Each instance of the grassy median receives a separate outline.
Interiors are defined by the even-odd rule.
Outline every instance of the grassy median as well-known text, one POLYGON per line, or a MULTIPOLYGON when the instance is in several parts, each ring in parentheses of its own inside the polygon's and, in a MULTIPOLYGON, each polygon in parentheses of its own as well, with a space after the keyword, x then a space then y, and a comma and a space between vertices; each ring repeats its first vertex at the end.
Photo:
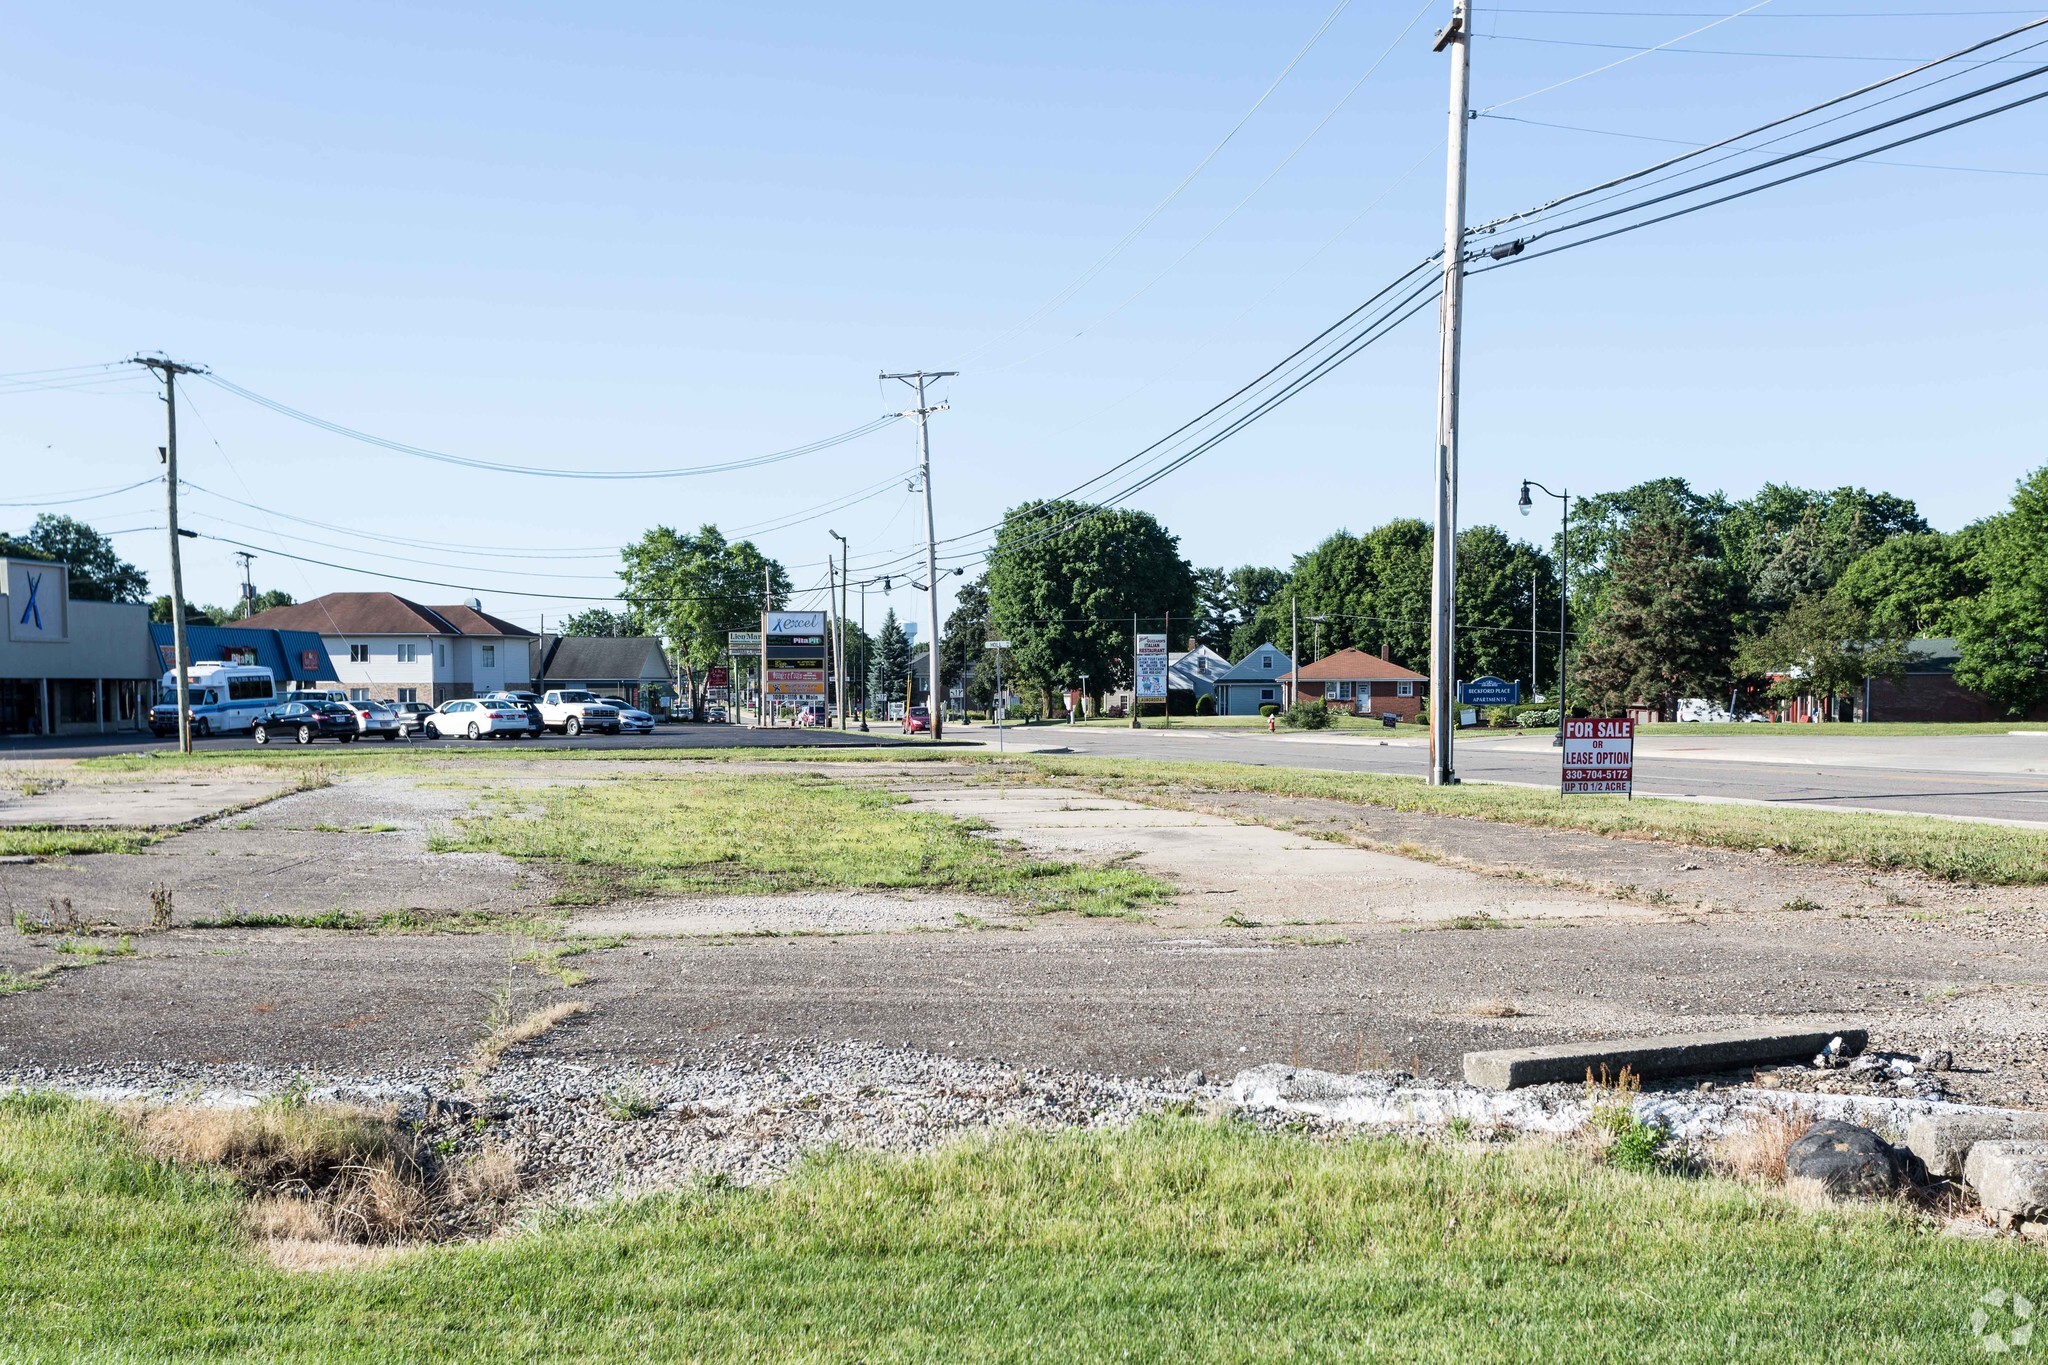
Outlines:
POLYGON ((1909 870, 1945 880, 1991 885, 2048 885, 2048 831, 1928 818, 1749 805, 1590 796, 1567 797, 1550 790, 1480 783, 1438 788, 1408 776, 1210 763, 1184 763, 1037 755, 1027 760, 1035 771, 1142 801, 1149 793, 1175 798, 1194 792, 1239 792, 1336 801, 1355 805, 1738 850, 1766 850, 1812 863, 1859 865, 1882 871, 1909 870))
POLYGON ((246 1199, 222 1173, 147 1159, 112 1112, 80 1101, 21 1095, 0 1100, 0 1358, 11 1360, 1247 1360, 1251 1359, 1964 1361, 1984 1356, 1969 1316, 1991 1289, 2048 1300, 2048 1263, 2033 1248, 1943 1238, 1898 1210, 1802 1213, 1777 1192, 1736 1182, 1621 1173, 1570 1148, 1526 1145, 1476 1151, 1375 1140, 1329 1141, 1264 1133, 1235 1122, 1159 1118, 1118 1133, 998 1136, 913 1159, 829 1155, 762 1190, 701 1189, 543 1221, 487 1243, 420 1247, 371 1268, 296 1273, 273 1268, 244 1231, 246 1199))
POLYGON ((1133 869, 1034 859, 978 835, 983 826, 944 815, 901 810, 904 797, 814 774, 764 775, 706 772, 682 780, 634 778, 493 795, 484 812, 460 822, 460 832, 434 841, 438 851, 485 851, 550 863, 566 883, 565 901, 589 903, 630 895, 783 892, 822 888, 953 889, 998 898, 1028 911, 1120 916, 1173 897, 1171 886, 1133 869))

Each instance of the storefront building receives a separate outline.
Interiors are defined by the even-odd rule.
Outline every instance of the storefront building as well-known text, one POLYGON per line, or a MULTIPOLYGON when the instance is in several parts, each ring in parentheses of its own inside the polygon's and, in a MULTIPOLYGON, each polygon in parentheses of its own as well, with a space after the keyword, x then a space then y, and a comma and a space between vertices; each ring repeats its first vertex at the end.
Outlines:
POLYGON ((145 730, 157 677, 145 605, 72 600, 64 564, 7 558, 0 608, 6 627, 0 631, 0 736, 112 733, 145 730))

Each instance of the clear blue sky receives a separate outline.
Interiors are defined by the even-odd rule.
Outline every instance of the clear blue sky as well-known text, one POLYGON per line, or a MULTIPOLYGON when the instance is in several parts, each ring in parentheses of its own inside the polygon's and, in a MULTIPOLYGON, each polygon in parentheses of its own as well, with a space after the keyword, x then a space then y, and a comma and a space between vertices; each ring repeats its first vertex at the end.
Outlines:
MULTIPOLYGON (((387 5, 17 8, 0 59, 0 373, 165 351, 319 416, 431 448, 518 462, 646 467, 750 456, 848 428, 903 401, 877 386, 878 369, 961 368, 933 430, 940 534, 972 528, 1119 460, 1262 370, 1441 240, 1445 69, 1427 41, 1450 7, 1406 4, 1356 0, 1187 191, 1060 309, 1015 328, 1113 246, 1243 116, 1335 4, 1053 4, 1013 7, 387 5), (1270 183, 1218 228, 1392 43, 1384 65, 1270 183)), ((2048 208, 2047 103, 1894 154, 1961 170, 1858 166, 1470 286, 1463 521, 1547 534, 1513 512, 1519 476, 1593 492, 1668 473, 1743 495, 1767 481, 1869 485, 1912 497, 1944 529, 1999 509, 2017 477, 2042 462, 2040 359, 2048 327, 2039 227, 2048 208)), ((360 530, 514 551, 616 546, 651 524, 749 526, 881 482, 915 462, 909 426, 769 470, 649 484, 574 483, 457 471, 339 439, 193 382, 181 435, 186 477, 220 492, 360 530)), ((1197 563, 1285 563, 1333 529, 1427 513, 1435 399, 1432 313, 1289 407, 1142 496, 1197 563)), ((2020 22, 1970 0, 1778 0, 1681 45, 1774 56, 1657 52, 1501 111, 1612 132, 1704 141, 2020 22), (1938 18, 1800 16, 1944 9, 1938 18)), ((0 392, 0 502, 111 486, 152 473, 162 413, 141 375, 98 390, 0 392)), ((1526 0, 1515 14, 1481 3, 1473 103, 1507 101, 1627 54, 1586 44, 1660 44, 1742 5, 1698 0, 1526 0)), ((475 585, 488 607, 528 622, 574 608, 526 593, 608 593, 614 562, 420 551, 309 530, 192 494, 190 525, 349 564, 475 585)), ((1472 216, 1483 219, 1657 158, 1661 144, 1486 118, 1473 125, 1472 216)), ((919 540, 918 506, 898 491, 759 540, 807 585, 820 574, 828 526, 854 537, 857 560, 919 540)), ((257 581, 304 597, 377 579, 264 556, 257 581)), ((187 556, 189 597, 227 602, 240 576, 227 547, 199 541, 187 556)), ((117 531, 162 520, 152 490, 59 509, 117 531)), ((163 535, 119 539, 164 588, 163 535)), ((382 583, 431 602, 466 592, 382 583)), ((36 509, 5 508, 0 525, 20 530, 36 509)))

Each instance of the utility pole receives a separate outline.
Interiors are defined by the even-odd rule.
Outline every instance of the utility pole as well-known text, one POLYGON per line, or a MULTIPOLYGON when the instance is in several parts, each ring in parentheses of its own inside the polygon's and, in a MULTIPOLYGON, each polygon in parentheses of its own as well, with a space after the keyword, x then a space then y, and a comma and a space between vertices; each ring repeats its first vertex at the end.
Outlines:
POLYGON ((859 728, 862 733, 870 732, 868 713, 870 706, 871 668, 869 638, 865 629, 865 595, 868 582, 864 579, 860 586, 860 628, 862 636, 862 650, 859 675, 860 715, 859 728))
POLYGON ((927 405, 925 391, 927 382, 955 376, 958 372, 882 373, 881 379, 893 379, 915 386, 916 406, 907 415, 915 415, 918 422, 920 474, 924 497, 928 609, 931 622, 931 635, 928 645, 929 682, 929 710, 932 740, 937 743, 942 733, 942 699, 940 689, 940 623, 938 603, 933 504, 928 426, 928 417, 932 412, 945 410, 949 404, 927 405))
POLYGON ((765 728, 768 724, 768 687, 767 616, 773 609, 772 564, 764 564, 764 598, 760 626, 760 643, 761 665, 757 702, 757 713, 756 728, 765 728))
POLYGON ((1299 673, 1300 668, 1299 655, 1299 621, 1298 598, 1290 596, 1290 606, 1292 625, 1288 702, 1290 708, 1298 701, 1299 673))
POLYGON ((244 606, 243 617, 253 614, 255 595, 251 573, 251 566, 255 555, 246 551, 237 551, 234 557, 240 561, 244 571, 243 598, 244 606))
POLYGON ((178 518, 178 478, 175 379, 178 374, 207 374, 205 367, 182 364, 161 355, 154 358, 136 356, 129 362, 145 366, 160 377, 164 385, 167 416, 167 444, 160 452, 165 468, 168 538, 171 572, 171 612, 173 632, 175 686, 180 753, 192 753, 190 700, 187 682, 190 665, 182 587, 181 534, 178 518))
POLYGON ((831 642, 826 661, 834 676, 841 727, 844 728, 844 692, 845 682, 838 613, 837 586, 834 561, 828 551, 827 617, 831 635, 831 642))
POLYGON ((846 596, 850 579, 850 553, 847 538, 829 529, 827 534, 839 542, 841 575, 839 581, 838 613, 839 625, 835 630, 835 639, 838 643, 840 663, 840 679, 839 728, 843 731, 847 729, 847 715, 848 707, 846 699, 847 675, 843 631, 846 620, 846 596))
POLYGON ((1432 50, 1451 52, 1446 213, 1440 327, 1439 415, 1436 457, 1436 488, 1430 656, 1431 759, 1428 783, 1433 786, 1456 784, 1453 744, 1455 730, 1455 597, 1459 391, 1461 351, 1461 323, 1466 197, 1471 0, 1454 0, 1451 20, 1437 35, 1432 50))
POLYGON ((1537 593, 1538 589, 1536 574, 1532 571, 1530 576, 1531 598, 1530 623, 1530 691, 1529 702, 1534 703, 1538 686, 1537 669, 1537 660, 1538 629, 1537 625, 1538 605, 1537 593))

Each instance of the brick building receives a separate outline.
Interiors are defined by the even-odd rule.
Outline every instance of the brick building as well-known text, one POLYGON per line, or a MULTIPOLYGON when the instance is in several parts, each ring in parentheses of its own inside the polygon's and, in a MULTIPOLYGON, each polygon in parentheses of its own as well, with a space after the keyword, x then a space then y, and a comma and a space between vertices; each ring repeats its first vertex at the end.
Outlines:
POLYGON ((1346 648, 1282 676, 1282 685, 1297 684, 1301 700, 1322 699, 1328 706, 1349 714, 1378 716, 1391 713, 1406 722, 1418 717, 1429 692, 1427 676, 1356 648, 1346 648))

